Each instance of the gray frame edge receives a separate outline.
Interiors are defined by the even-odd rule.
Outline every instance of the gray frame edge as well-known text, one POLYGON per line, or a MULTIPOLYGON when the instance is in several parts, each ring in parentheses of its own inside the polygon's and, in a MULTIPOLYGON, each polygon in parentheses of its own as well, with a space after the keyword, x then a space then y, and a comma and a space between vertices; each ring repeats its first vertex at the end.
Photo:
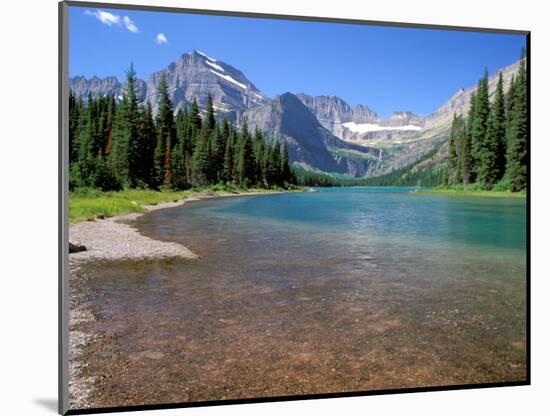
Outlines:
POLYGON ((68 132, 69 127, 68 120, 68 97, 69 93, 68 76, 68 4, 61 1, 58 5, 58 50, 59 54, 58 61, 58 120, 59 124, 58 131, 58 179, 59 183, 58 196, 58 205, 59 225, 58 230, 59 246, 58 271, 59 275, 58 288, 58 327, 58 410, 59 414, 65 414, 69 409, 68 387, 69 383, 69 332, 68 297, 69 291, 68 268, 68 232, 69 228, 68 207, 68 132))

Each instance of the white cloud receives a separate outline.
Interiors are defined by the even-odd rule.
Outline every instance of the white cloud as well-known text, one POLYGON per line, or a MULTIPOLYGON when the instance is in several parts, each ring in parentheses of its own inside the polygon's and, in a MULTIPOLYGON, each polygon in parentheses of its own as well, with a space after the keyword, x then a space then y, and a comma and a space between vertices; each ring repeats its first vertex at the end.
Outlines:
POLYGON ((94 16, 96 18, 101 22, 106 25, 110 26, 114 24, 118 24, 120 21, 120 16, 107 12, 100 10, 96 11, 86 10, 85 13, 86 14, 90 16, 94 16))
POLYGON ((136 25, 128 16, 124 16, 123 21, 125 28, 131 32, 136 33, 139 31, 137 26, 136 25))
POLYGON ((127 16, 122 16, 118 15, 108 12, 102 10, 92 11, 87 9, 84 13, 89 16, 94 17, 102 23, 108 26, 116 25, 125 27, 129 32, 137 33, 139 30, 136 24, 127 16))
POLYGON ((155 43, 159 44, 159 45, 167 43, 168 41, 164 33, 158 33, 155 38, 155 43))

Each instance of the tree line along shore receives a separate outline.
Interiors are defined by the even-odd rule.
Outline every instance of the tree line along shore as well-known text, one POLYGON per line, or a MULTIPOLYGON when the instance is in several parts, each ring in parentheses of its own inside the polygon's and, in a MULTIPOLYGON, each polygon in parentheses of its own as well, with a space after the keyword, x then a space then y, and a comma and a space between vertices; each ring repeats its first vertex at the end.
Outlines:
MULTIPOLYGON (((447 160, 441 168, 414 169, 412 165, 376 177, 354 178, 319 172, 308 171, 290 164, 286 143, 270 138, 258 129, 251 133, 245 119, 239 129, 226 119, 216 121, 211 97, 202 115, 196 101, 175 114, 164 75, 159 80, 159 100, 156 114, 149 102, 141 103, 137 97, 136 74, 132 64, 127 72, 126 88, 121 98, 113 96, 78 98, 71 91, 69 97, 69 159, 70 219, 74 221, 141 211, 142 206, 181 199, 193 192, 208 188, 212 192, 238 193, 250 190, 291 190, 301 186, 433 186, 436 193, 473 195, 490 192, 495 196, 505 196, 514 193, 524 194, 527 186, 528 142, 528 116, 526 59, 522 58, 518 70, 505 92, 501 73, 492 100, 489 93, 487 69, 471 97, 468 115, 454 115, 450 131, 447 160)), ((434 157, 439 149, 435 148, 414 164, 434 157)))
POLYGON ((219 184, 243 188, 291 188, 297 183, 290 166, 286 146, 277 140, 268 140, 260 130, 249 132, 246 119, 239 130, 226 119, 220 122, 215 119, 211 97, 202 117, 196 101, 175 115, 169 95, 165 77, 161 76, 159 83, 159 102, 155 116, 151 103, 141 104, 137 96, 135 71, 132 65, 127 72, 126 88, 120 101, 113 96, 93 98, 90 94, 86 103, 70 93, 69 102, 69 183, 71 192, 89 188, 104 191, 116 191, 124 189, 182 190, 219 184))

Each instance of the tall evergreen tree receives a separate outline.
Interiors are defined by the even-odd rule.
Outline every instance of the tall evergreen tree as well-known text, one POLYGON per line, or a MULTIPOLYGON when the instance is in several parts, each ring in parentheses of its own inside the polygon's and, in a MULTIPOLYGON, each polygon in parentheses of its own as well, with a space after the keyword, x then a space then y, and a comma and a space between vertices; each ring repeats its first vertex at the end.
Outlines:
POLYGON ((205 127, 208 133, 212 132, 215 126, 216 122, 215 120, 213 104, 212 99, 210 94, 208 94, 208 98, 206 112, 205 123, 205 127))
POLYGON ((201 130, 202 126, 202 120, 201 118, 199 108, 196 99, 194 99, 191 107, 190 116, 190 123, 192 127, 195 131, 195 134, 199 132, 201 130))
POLYGON ((178 140, 172 151, 172 155, 171 159, 172 163, 172 167, 171 186, 176 189, 184 189, 189 188, 190 184, 187 171, 187 167, 186 163, 187 159, 185 151, 182 142, 178 140))
POLYGON ((197 186, 203 186, 208 185, 211 168, 209 157, 209 148, 208 137, 205 127, 200 132, 200 136, 193 154, 193 184, 197 186))
POLYGON ((294 182, 293 179, 292 171, 290 166, 289 155, 287 146, 286 142, 283 142, 283 146, 281 162, 281 173, 283 184, 286 183, 290 184, 294 182))
POLYGON ((235 142, 234 134, 234 130, 229 130, 225 148, 222 178, 223 182, 234 182, 235 177, 234 174, 234 168, 235 164, 234 155, 234 140, 235 142))
POLYGON ((476 95, 475 106, 472 122, 471 138, 473 167, 477 178, 479 176, 480 164, 482 150, 486 136, 490 110, 488 83, 488 73, 487 68, 485 68, 484 75, 479 81, 476 95))
POLYGON ((491 109, 491 113, 488 130, 489 129, 488 135, 493 137, 496 144, 496 177, 498 181, 504 176, 506 165, 506 106, 504 92, 504 85, 502 73, 499 73, 499 77, 495 93, 494 101, 491 109))
POLYGON ((140 139, 138 128, 139 114, 138 101, 136 89, 136 72, 132 63, 129 69, 126 73, 127 78, 122 100, 114 120, 113 127, 113 139, 112 150, 110 156, 110 165, 121 183, 128 187, 134 187, 136 184, 136 172, 139 168, 140 139))
POLYGON ((472 155, 473 150, 472 147, 472 130, 476 104, 477 100, 475 91, 470 96, 470 105, 467 122, 462 134, 461 145, 461 158, 460 160, 462 176, 462 180, 464 185, 470 184, 475 179, 474 166, 474 159, 472 155))
POLYGON ((459 122, 459 118, 455 113, 453 116, 449 141, 448 158, 449 174, 448 183, 453 184, 458 182, 462 182, 462 178, 459 178, 458 173, 460 162, 458 159, 457 149, 458 143, 461 133, 458 128, 459 122))
POLYGON ((216 124, 210 135, 211 136, 210 143, 211 161, 212 159, 211 174, 212 182, 216 183, 223 182, 222 176, 225 150, 225 145, 226 139, 224 133, 224 129, 216 124))
POLYGON ((505 100, 506 112, 506 146, 508 149, 508 145, 511 140, 511 138, 513 131, 511 127, 511 123, 514 118, 513 116, 515 111, 514 108, 516 102, 517 80, 515 75, 512 75, 508 90, 506 94, 505 100))
POLYGON ((76 98, 71 88, 69 96, 69 163, 77 162, 79 153, 78 144, 78 130, 79 124, 80 114, 82 110, 82 101, 76 98))
POLYGON ((499 74, 499 79, 495 93, 495 98, 493 103, 490 107, 489 118, 487 122, 487 126, 483 140, 478 143, 478 154, 479 161, 478 172, 478 179, 483 189, 490 190, 503 175, 504 160, 505 124, 505 109, 502 74, 499 74))
POLYGON ((114 96, 109 97, 108 114, 108 129, 107 138, 105 146, 105 155, 107 159, 112 151, 113 141, 113 128, 116 110, 117 106, 116 105, 116 101, 114 96))
POLYGON ((171 172, 172 166, 171 159, 173 146, 175 145, 175 129, 173 108, 169 94, 165 74, 162 72, 159 82, 158 88, 159 100, 158 109, 156 117, 156 131, 157 139, 155 151, 155 162, 156 180, 157 184, 169 185, 171 180, 171 172))
POLYGON ((145 106, 140 108, 140 122, 139 126, 140 142, 140 148, 141 148, 138 166, 139 168, 139 179, 145 185, 152 187, 156 186, 154 160, 156 144, 156 132, 151 103, 147 102, 145 106))
POLYGON ((236 159, 236 174, 239 185, 247 187, 251 184, 251 177, 254 171, 254 159, 252 143, 248 129, 247 119, 245 117, 239 137, 238 151, 236 159))
POLYGON ((509 126, 507 160, 507 174, 509 178, 512 191, 520 191, 526 188, 527 184, 527 159, 528 155, 527 151, 528 135, 527 108, 527 81, 526 64, 525 59, 521 59, 519 67, 512 104, 508 116, 509 120, 508 125, 509 126))

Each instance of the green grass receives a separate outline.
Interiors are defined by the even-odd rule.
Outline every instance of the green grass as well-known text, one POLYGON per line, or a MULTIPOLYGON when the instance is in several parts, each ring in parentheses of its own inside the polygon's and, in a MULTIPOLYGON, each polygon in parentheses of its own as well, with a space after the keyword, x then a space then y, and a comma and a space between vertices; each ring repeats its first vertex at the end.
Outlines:
POLYGON ((160 203, 178 201, 197 194, 204 195, 205 193, 211 195, 238 194, 250 192, 263 192, 286 191, 284 188, 270 190, 262 189, 244 189, 221 184, 211 186, 205 189, 193 189, 181 191, 128 190, 112 192, 103 192, 91 189, 83 189, 69 194, 69 219, 72 224, 83 221, 92 220, 103 217, 104 218, 132 213, 140 213, 145 211, 144 205, 156 205, 160 203))
POLYGON ((75 223, 87 220, 93 220, 99 217, 108 217, 135 212, 145 212, 144 205, 155 205, 159 203, 181 200, 189 196, 193 191, 162 191, 164 192, 145 190, 126 190, 128 191, 108 192, 91 191, 71 193, 69 197, 69 219, 71 223, 75 223))
POLYGON ((493 197, 501 197, 524 198, 526 197, 526 191, 516 192, 512 192, 508 190, 501 190, 502 188, 498 187, 494 187, 498 189, 490 190, 483 190, 479 184, 475 183, 476 184, 464 185, 452 185, 442 186, 432 189, 415 191, 419 194, 434 194, 445 195, 468 196, 493 197))

